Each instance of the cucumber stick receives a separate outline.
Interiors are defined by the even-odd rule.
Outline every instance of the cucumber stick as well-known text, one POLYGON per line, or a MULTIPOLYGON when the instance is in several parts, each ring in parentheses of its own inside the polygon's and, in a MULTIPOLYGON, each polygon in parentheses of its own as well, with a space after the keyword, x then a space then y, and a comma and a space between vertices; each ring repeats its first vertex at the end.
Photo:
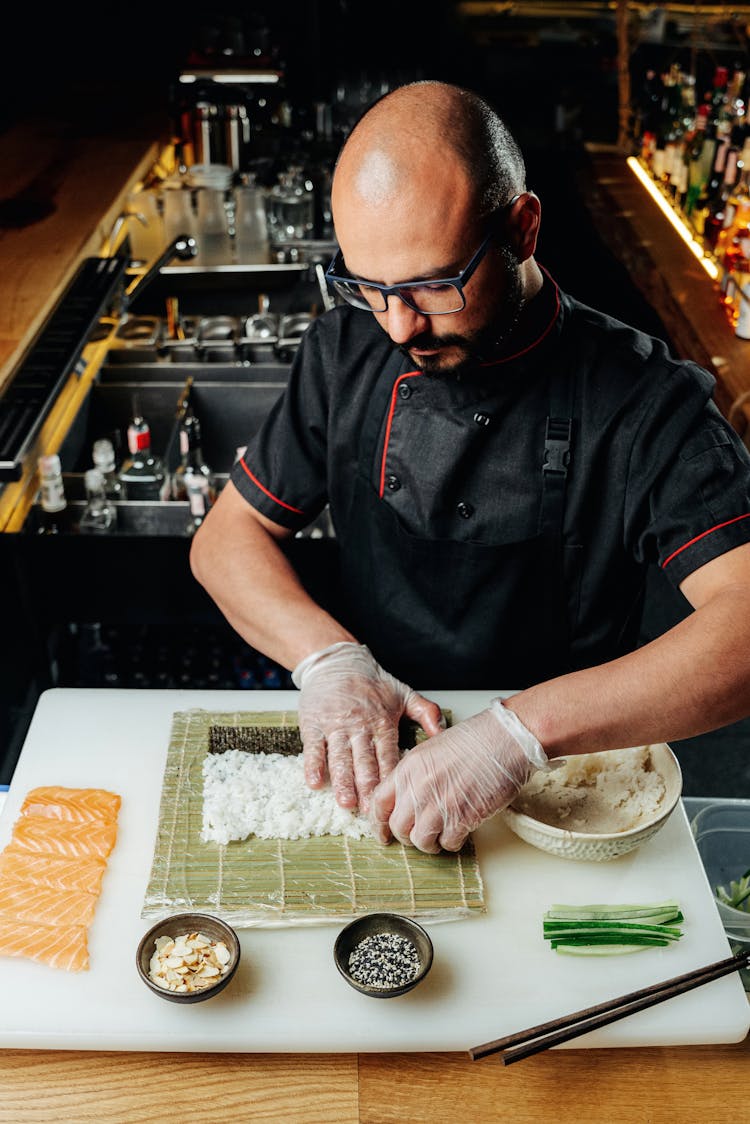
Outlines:
POLYGON ((543 914, 543 935, 556 952, 580 955, 612 955, 654 947, 664 947, 680 939, 683 931, 677 926, 685 919, 676 900, 667 900, 662 902, 638 904, 597 904, 573 905, 555 904, 543 914))

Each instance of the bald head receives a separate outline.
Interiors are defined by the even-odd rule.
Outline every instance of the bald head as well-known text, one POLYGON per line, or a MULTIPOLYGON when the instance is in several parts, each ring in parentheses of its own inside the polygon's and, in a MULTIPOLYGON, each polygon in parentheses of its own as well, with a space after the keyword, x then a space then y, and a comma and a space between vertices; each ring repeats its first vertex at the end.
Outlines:
POLYGON ((388 205, 418 185, 422 191, 434 185, 437 177, 447 177, 447 186, 460 179, 465 184, 478 218, 492 212, 525 187, 525 169, 522 155, 510 132, 491 107, 473 92, 441 82, 423 81, 400 87, 376 102, 362 117, 349 136, 338 159, 334 180, 334 200, 345 192, 352 202, 375 208, 388 205))

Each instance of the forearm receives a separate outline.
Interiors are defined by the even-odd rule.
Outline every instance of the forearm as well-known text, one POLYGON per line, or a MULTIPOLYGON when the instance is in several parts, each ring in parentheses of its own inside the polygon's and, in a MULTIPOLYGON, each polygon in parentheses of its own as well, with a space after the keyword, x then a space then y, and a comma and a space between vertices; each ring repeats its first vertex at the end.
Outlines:
POLYGON ((290 670, 307 655, 339 641, 356 639, 309 596, 276 538, 254 518, 249 515, 244 500, 233 490, 233 496, 226 489, 193 539, 190 558, 193 574, 215 602, 230 624, 249 645, 290 670))
POLYGON ((535 734, 550 757, 688 738, 745 717, 750 713, 750 615, 747 589, 729 589, 718 595, 666 633, 640 649, 610 663, 562 676, 519 693, 507 702, 523 723, 535 734))

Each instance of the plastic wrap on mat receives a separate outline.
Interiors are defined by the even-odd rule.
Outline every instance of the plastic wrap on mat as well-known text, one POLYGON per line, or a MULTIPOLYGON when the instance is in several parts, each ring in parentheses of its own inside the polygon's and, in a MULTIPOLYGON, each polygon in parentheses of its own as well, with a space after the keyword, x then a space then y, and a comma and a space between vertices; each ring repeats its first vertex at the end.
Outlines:
POLYGON ((276 730, 296 727, 297 712, 219 713, 196 709, 174 713, 162 790, 153 861, 142 911, 143 918, 161 918, 187 909, 212 913, 239 927, 284 927, 345 921, 365 913, 388 910, 428 921, 452 920, 484 913, 483 885, 472 840, 460 852, 429 855, 397 843, 382 848, 374 839, 327 835, 300 839, 260 839, 253 836, 224 845, 200 840, 203 823, 203 762, 209 752, 235 747, 240 749, 250 727, 268 727, 270 748, 278 751, 276 730), (227 728, 226 737, 217 736, 217 728, 227 728))

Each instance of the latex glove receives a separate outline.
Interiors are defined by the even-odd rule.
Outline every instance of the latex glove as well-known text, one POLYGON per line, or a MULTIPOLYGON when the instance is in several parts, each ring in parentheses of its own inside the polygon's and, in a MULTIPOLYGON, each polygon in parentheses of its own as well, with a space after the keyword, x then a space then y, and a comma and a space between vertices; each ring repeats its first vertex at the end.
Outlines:
POLYGON ((374 658, 367 647, 353 642, 341 642, 307 657, 292 671, 292 680, 300 690, 299 721, 303 747, 303 760, 306 783, 313 789, 322 787, 326 779, 326 766, 336 800, 344 808, 354 808, 359 804, 363 812, 367 811, 371 794, 379 782, 391 772, 399 760, 398 723, 404 715, 418 722, 429 736, 438 733, 445 725, 441 708, 386 672, 374 658))
POLYGON ((488 708, 407 752, 395 770, 378 786, 371 801, 370 816, 377 839, 386 844, 392 836, 404 844, 411 843, 423 852, 436 853, 442 848, 449 851, 459 851, 469 834, 491 815, 510 804, 521 788, 538 769, 549 769, 548 760, 539 742, 514 713, 503 706, 500 699, 495 699, 488 708))

